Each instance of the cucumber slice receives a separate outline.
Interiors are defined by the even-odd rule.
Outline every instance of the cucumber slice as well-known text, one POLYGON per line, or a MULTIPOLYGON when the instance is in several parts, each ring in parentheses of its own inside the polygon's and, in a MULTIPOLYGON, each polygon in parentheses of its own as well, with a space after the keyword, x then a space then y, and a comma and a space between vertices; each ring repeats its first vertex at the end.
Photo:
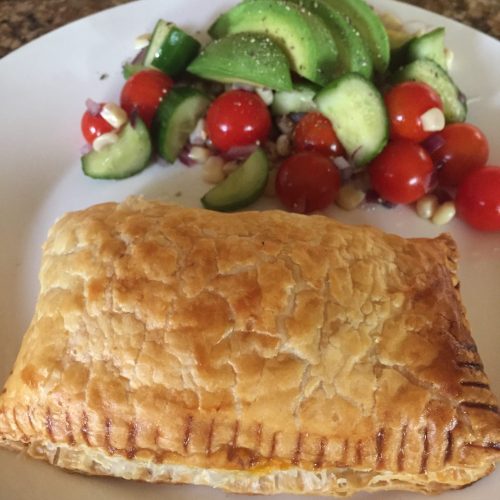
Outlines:
POLYGON ((445 41, 445 28, 439 27, 421 36, 414 38, 408 42, 407 49, 407 59, 409 63, 419 59, 430 59, 446 70, 445 41))
POLYGON ((199 55, 188 67, 188 71, 202 78, 213 80, 224 83, 230 83, 234 82, 267 87, 276 90, 290 90, 292 86, 289 63, 287 57, 279 46, 270 38, 266 35, 255 33, 246 33, 242 32, 230 35, 214 41, 205 47, 199 55))
POLYGON ((156 113, 153 126, 154 139, 160 156, 170 163, 174 163, 200 118, 204 115, 210 103, 210 99, 202 92, 192 87, 180 87, 170 90, 160 105, 156 113))
POLYGON ((356 166, 364 166, 380 153, 387 143, 389 134, 389 122, 383 98, 380 93, 372 83, 357 73, 350 73, 334 81, 317 95, 316 100, 319 111, 329 118, 340 141, 356 166))
POLYGON ((271 107, 272 114, 277 115, 285 115, 291 113, 299 113, 312 111, 317 108, 316 104, 314 100, 317 92, 317 88, 311 85, 305 84, 295 84, 293 90, 276 92, 271 107))
POLYGON ((402 64, 407 64, 420 59, 429 59, 434 61, 445 70, 447 69, 446 65, 445 44, 445 28, 440 27, 420 36, 411 38, 409 41, 399 48, 393 51, 391 65, 394 68, 399 68, 402 64))
POLYGON ((83 173, 90 177, 101 179, 121 179, 129 177, 138 173, 144 169, 148 164, 152 153, 152 147, 149 130, 141 119, 137 118, 134 127, 129 121, 125 126, 120 133, 118 141, 100 151, 92 151, 82 157, 81 161, 83 173))
POLYGON ((443 102, 445 118, 447 122, 452 123, 465 121, 467 114, 467 106, 464 94, 460 91, 446 71, 441 68, 437 63, 429 59, 420 59, 405 66, 395 73, 393 78, 394 82, 398 83, 406 81, 417 81, 425 83, 434 89, 440 96, 443 102))
POLYGON ((127 80, 135 74, 145 69, 145 66, 141 64, 125 63, 122 67, 122 73, 123 77, 127 80))
POLYGON ((200 43, 195 39, 173 24, 160 19, 157 23, 152 36, 150 44, 146 53, 144 65, 155 67, 173 77, 177 76, 185 70, 190 63, 198 54, 201 47, 200 43))
POLYGON ((266 186, 269 172, 268 160, 263 150, 258 148, 238 169, 231 173, 228 177, 205 194, 201 200, 203 207, 214 210, 228 212, 236 210, 247 206, 259 198, 266 186))

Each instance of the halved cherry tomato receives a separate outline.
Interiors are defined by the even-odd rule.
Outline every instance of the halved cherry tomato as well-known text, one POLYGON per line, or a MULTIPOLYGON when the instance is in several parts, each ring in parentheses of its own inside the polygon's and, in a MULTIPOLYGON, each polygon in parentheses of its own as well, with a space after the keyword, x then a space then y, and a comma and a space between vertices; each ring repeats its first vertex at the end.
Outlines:
POLYGON ((226 151, 234 147, 250 145, 267 139, 271 130, 271 117, 267 106, 257 94, 237 89, 226 92, 215 99, 209 107, 206 118, 206 129, 208 136, 216 148, 221 151, 226 151))
POLYGON ((300 151, 313 150, 331 156, 343 156, 345 151, 337 137, 330 121, 325 116, 318 112, 309 112, 300 119, 294 131, 293 138, 293 146, 295 151, 300 151))
POLYGON ((385 200, 394 203, 409 204, 421 198, 429 188, 433 171, 433 165, 430 157, 423 147, 408 140, 396 140, 389 143, 383 151, 369 166, 369 173, 373 189, 385 200))
POLYGON ((470 171, 485 166, 488 160, 489 154, 489 145, 486 137, 478 128, 473 125, 465 123, 457 123, 446 126, 443 131, 436 133, 436 139, 442 142, 442 146, 432 152, 431 156, 435 166, 438 168, 438 177, 440 185, 452 187, 458 186, 470 171))
POLYGON ((458 188, 457 194, 455 202, 458 216, 477 229, 485 231, 500 231, 500 166, 490 167, 492 166, 475 169, 468 174, 458 188))
POLYGON ((160 103, 165 95, 173 86, 173 82, 171 78, 161 71, 150 69, 146 69, 135 74, 127 80, 122 90, 120 100, 121 106, 129 115, 135 110, 148 127, 151 126, 155 113, 160 103))
MULTIPOLYGON (((88 109, 83 115, 81 121, 81 130, 83 135, 87 142, 87 143, 92 144, 95 139, 101 135, 105 133, 111 132, 113 130, 113 126, 108 123, 100 114, 92 114, 88 109)), ((101 109, 103 105, 101 102, 101 109)))
POLYGON ((333 202, 340 187, 340 174, 333 162, 322 154, 313 151, 295 153, 283 161, 279 168, 276 180, 276 192, 280 200, 288 210, 300 213, 307 213, 325 208, 333 202))
POLYGON ((392 139, 407 139, 417 142, 421 142, 432 134, 432 132, 426 132, 423 128, 421 117, 423 114, 433 108, 437 108, 443 111, 443 104, 439 95, 430 87, 424 83, 414 82, 405 82, 392 87, 384 97, 390 121, 390 133, 392 139))

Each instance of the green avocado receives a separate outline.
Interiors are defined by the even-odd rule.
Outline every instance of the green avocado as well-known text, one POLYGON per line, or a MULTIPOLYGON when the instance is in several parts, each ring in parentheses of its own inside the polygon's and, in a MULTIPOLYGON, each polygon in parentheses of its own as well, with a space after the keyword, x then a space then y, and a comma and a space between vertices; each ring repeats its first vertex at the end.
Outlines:
POLYGON ((345 73, 356 72, 367 78, 371 78, 373 73, 373 63, 369 52, 360 35, 353 27, 344 16, 339 13, 323 0, 287 0, 304 8, 321 18, 329 30, 336 45, 338 52, 337 65, 335 73, 335 78, 345 73))
POLYGON ((367 47, 370 52, 375 70, 379 73, 384 73, 388 68, 390 60, 390 46, 388 34, 381 20, 370 6, 363 0, 322 0, 346 18, 360 34, 367 47))
POLYGON ((230 83, 235 82, 267 87, 275 90, 284 91, 292 89, 292 84, 289 65, 287 57, 277 44, 266 35, 257 33, 237 33, 214 41, 204 48, 198 56, 187 68, 189 72, 203 78, 224 83, 230 83))
POLYGON ((307 79, 321 85, 327 84, 335 75, 337 52, 336 46, 329 31, 321 19, 305 9, 284 0, 248 0, 234 7, 218 18, 209 30, 209 34, 216 39, 232 34, 242 32, 262 33, 268 35, 278 44, 288 57, 292 70, 307 79))

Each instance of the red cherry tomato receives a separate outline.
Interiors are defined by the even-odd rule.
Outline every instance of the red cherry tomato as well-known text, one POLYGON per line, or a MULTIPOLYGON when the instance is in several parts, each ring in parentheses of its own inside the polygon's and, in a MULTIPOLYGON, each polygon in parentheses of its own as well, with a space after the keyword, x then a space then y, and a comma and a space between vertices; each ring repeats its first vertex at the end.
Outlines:
MULTIPOLYGON (((86 139, 87 143, 92 144, 95 139, 101 135, 105 133, 111 132, 113 128, 100 114, 94 115, 87 110, 83 115, 81 121, 81 130, 84 137, 86 139)), ((102 108, 103 103, 101 103, 102 108)))
POLYGON ((484 231, 500 231, 500 166, 495 167, 484 167, 475 169, 467 175, 458 188, 456 199, 457 215, 475 228, 484 231))
POLYGON ((372 186, 382 198, 392 203, 409 204, 419 199, 425 194, 429 187, 433 170, 432 160, 423 147, 408 140, 397 140, 389 143, 383 151, 369 166, 369 173, 372 186))
POLYGON ((296 153, 283 161, 279 168, 276 180, 276 191, 279 198, 285 207, 291 211, 301 213, 307 213, 325 208, 333 202, 340 187, 340 175, 336 166, 326 157, 320 153, 312 151, 296 153))
POLYGON ((485 166, 489 155, 489 145, 486 137, 478 128, 470 124, 462 123, 447 125, 443 131, 436 133, 436 139, 444 144, 431 154, 434 164, 438 169, 438 177, 440 185, 452 187, 458 186, 470 171, 485 166))
POLYGON ((343 156, 345 152, 335 133, 331 123, 325 116, 318 112, 309 112, 300 119, 294 131, 293 138, 293 145, 295 151, 313 150, 331 156, 343 156))
POLYGON ((417 142, 421 142, 432 134, 431 132, 426 132, 423 128, 421 117, 424 113, 433 108, 438 108, 443 112, 443 104, 441 98, 432 88, 425 84, 417 82, 407 82, 396 85, 385 94, 385 101, 390 121, 390 130, 392 139, 407 139, 417 142))
POLYGON ((227 151, 233 147, 249 145, 267 139, 271 130, 271 118, 268 108, 260 97, 254 93, 242 90, 231 90, 217 97, 209 107, 206 118, 206 127, 207 133, 214 146, 221 151, 227 151))
POLYGON ((173 81, 169 76, 159 70, 147 69, 139 72, 130 77, 125 84, 122 90, 120 100, 121 106, 129 115, 135 110, 148 127, 151 126, 154 115, 161 101, 167 92, 173 87, 173 81))

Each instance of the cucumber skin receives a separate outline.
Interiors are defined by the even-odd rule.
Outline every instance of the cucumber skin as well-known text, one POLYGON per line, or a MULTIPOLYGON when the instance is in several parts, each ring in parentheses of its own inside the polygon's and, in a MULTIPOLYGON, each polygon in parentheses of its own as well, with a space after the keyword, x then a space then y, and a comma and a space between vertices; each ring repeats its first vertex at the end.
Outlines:
POLYGON ((207 209, 225 212, 232 212, 246 207, 257 200, 262 194, 266 187, 269 174, 269 166, 267 156, 261 148, 258 148, 245 162, 239 169, 233 172, 223 181, 207 192, 201 199, 202 206, 207 209), (227 183, 231 182, 235 179, 234 175, 242 177, 242 170, 246 166, 251 166, 246 162, 258 162, 256 168, 263 167, 264 172, 260 172, 263 174, 259 182, 254 189, 249 192, 243 194, 240 192, 236 200, 226 196, 225 202, 221 202, 221 198, 224 198, 224 189, 227 188, 227 183))
POLYGON ((412 62, 419 59, 430 59, 437 63, 441 67, 446 70, 445 46, 444 44, 445 28, 441 27, 435 29, 430 32, 409 41, 407 49, 408 58, 408 62, 412 62), (435 54, 437 48, 440 52, 439 55, 435 54))
MULTIPOLYGON (((351 161, 354 161, 357 167, 363 167, 372 161, 375 157, 379 155, 388 143, 390 130, 390 123, 383 98, 378 90, 373 83, 369 80, 356 73, 349 73, 335 80, 328 86, 318 93, 315 100, 319 110, 332 122, 332 126, 335 128, 334 121, 325 109, 329 104, 324 104, 329 98, 329 94, 336 91, 340 85, 344 85, 350 80, 357 80, 362 83, 373 93, 373 97, 377 100, 377 105, 380 111, 380 117, 382 121, 382 131, 377 147, 371 149, 370 153, 360 158, 356 158, 356 153, 361 144, 356 148, 350 148, 347 144, 349 138, 341 136, 344 135, 336 129, 337 136, 344 147, 351 157, 351 161)), ((359 109, 354 110, 353 115, 360 116, 359 109)), ((338 114, 336 119, 338 122, 338 114)))
POLYGON ((443 102, 445 116, 447 123, 456 123, 465 122, 467 115, 467 103, 464 95, 456 85, 446 71, 441 68, 437 63, 430 59, 419 59, 403 67, 393 75, 392 81, 395 83, 401 83, 407 81, 417 81, 427 84, 439 94, 443 102), (446 91, 450 91, 455 95, 443 94, 443 89, 438 88, 435 83, 436 79, 445 83, 447 88, 446 91))
MULTIPOLYGON (((134 128, 129 121, 119 136, 123 139, 125 134, 130 132, 130 128, 134 129, 137 134, 142 134, 144 141, 141 161, 137 163, 136 167, 125 169, 121 169, 121 172, 116 172, 112 173, 112 168, 106 173, 103 172, 97 173, 92 167, 93 162, 99 157, 104 158, 107 152, 108 156, 113 153, 113 149, 124 145, 118 142, 101 151, 92 151, 81 158, 81 165, 83 173, 87 176, 96 179, 118 180, 127 178, 142 172, 149 164, 152 154, 152 145, 149 130, 141 119, 137 116, 134 128)), ((127 155, 120 163, 122 167, 124 162, 131 157, 127 155)), ((137 153, 137 149, 134 148, 134 153, 137 153)))
POLYGON ((122 67, 122 74, 125 80, 127 80, 133 76, 135 74, 146 69, 146 66, 139 64, 125 63, 122 67))
POLYGON ((161 48, 161 54, 151 62, 151 66, 157 68, 170 76, 175 77, 182 73, 198 54, 201 48, 201 44, 195 39, 178 28, 174 27, 168 36, 161 48), (173 36, 185 36, 183 49, 182 50, 172 41, 173 36))
POLYGON ((394 71, 399 69, 403 66, 420 59, 430 59, 434 61, 446 71, 445 48, 444 44, 445 28, 439 27, 423 35, 414 37, 409 40, 397 49, 393 50, 391 58, 391 69, 394 71), (438 50, 441 49, 442 53, 438 55, 435 54, 437 44, 439 44, 438 50))
MULTIPOLYGON (((176 131, 171 129, 176 112, 181 105, 188 99, 197 97, 206 99, 206 103, 205 112, 210 103, 210 98, 200 91, 191 87, 176 87, 170 91, 160 105, 156 113, 153 125, 153 140, 157 147, 158 154, 168 162, 174 164, 180 151, 174 151, 170 148, 170 144, 167 145, 168 137, 176 131)), ((201 116, 193 117, 195 125, 201 116)))

